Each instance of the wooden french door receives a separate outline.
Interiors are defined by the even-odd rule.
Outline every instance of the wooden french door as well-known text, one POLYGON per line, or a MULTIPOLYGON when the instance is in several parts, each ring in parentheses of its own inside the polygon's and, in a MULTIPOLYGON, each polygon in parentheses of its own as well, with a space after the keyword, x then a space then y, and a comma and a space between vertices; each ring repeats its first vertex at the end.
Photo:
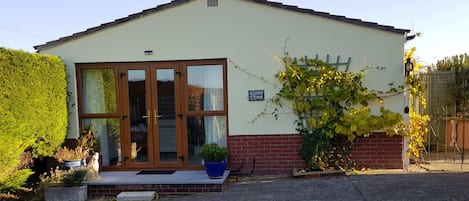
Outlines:
POLYGON ((77 64, 77 82, 79 116, 82 129, 88 126, 92 126, 100 141, 103 165, 105 169, 129 170, 134 169, 201 169, 203 161, 198 154, 204 144, 216 143, 221 146, 227 146, 227 135, 228 127, 226 59, 212 59, 210 60, 139 62, 127 63, 95 63, 77 64))
POLYGON ((138 169, 179 169, 183 167, 184 163, 183 139, 181 127, 182 119, 177 115, 181 113, 180 102, 180 98, 179 72, 177 64, 170 62, 159 62, 157 63, 138 63, 126 65, 121 70, 123 97, 122 101, 124 112, 123 120, 124 128, 121 145, 123 149, 124 161, 125 166, 129 169, 135 168, 138 169))

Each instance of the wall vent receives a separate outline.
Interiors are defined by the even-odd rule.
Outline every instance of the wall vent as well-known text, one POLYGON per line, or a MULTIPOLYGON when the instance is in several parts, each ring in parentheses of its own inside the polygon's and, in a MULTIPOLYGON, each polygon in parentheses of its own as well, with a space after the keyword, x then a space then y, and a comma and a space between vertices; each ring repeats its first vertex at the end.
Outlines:
POLYGON ((207 7, 218 7, 218 0, 207 0, 207 7))

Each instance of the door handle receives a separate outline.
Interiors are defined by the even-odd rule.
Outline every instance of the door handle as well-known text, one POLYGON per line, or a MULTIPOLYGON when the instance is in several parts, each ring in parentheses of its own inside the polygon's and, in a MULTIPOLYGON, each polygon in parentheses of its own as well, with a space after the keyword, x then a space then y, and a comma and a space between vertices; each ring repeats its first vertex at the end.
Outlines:
POLYGON ((147 115, 141 117, 144 119, 148 118, 149 116, 149 110, 147 110, 147 115))

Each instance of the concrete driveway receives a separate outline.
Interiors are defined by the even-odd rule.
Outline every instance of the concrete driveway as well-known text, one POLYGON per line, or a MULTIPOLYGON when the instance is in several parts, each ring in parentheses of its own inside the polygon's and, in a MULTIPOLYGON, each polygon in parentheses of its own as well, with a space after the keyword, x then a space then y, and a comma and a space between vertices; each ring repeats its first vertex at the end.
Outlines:
POLYGON ((244 179, 230 184, 223 193, 208 193, 191 195, 163 196, 159 200, 168 201, 188 201, 193 200, 216 201, 222 200, 227 201, 285 201, 320 200, 361 200, 365 201, 384 200, 408 200, 410 201, 421 200, 429 201, 434 200, 469 200, 469 173, 436 173, 398 174, 373 174, 331 177, 316 179, 296 179, 288 177, 282 178, 276 178, 256 177, 244 179))

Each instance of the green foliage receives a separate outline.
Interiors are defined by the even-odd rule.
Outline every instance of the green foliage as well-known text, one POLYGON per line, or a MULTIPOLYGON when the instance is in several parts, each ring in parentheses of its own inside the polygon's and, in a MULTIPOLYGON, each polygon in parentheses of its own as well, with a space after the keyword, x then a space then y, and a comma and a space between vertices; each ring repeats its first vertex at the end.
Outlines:
POLYGON ((21 170, 17 170, 12 173, 8 175, 8 177, 4 179, 4 182, 0 183, 0 188, 2 191, 3 192, 14 192, 18 189, 17 188, 21 186, 26 182, 30 175, 34 174, 32 173, 34 172, 29 169, 19 169, 21 170))
POLYGON ((302 58, 299 61, 308 65, 300 65, 289 56, 282 58, 286 69, 275 75, 282 87, 273 101, 281 105, 281 99, 285 99, 291 103, 294 113, 299 117, 296 121, 297 129, 302 136, 303 144, 300 153, 311 169, 323 169, 331 167, 337 167, 346 157, 346 151, 339 151, 335 148, 338 144, 344 147, 350 147, 339 140, 345 137, 349 143, 359 136, 368 136, 371 131, 386 129, 390 131, 402 118, 400 114, 381 108, 380 115, 373 115, 368 107, 369 102, 376 99, 376 93, 363 86, 364 71, 357 73, 347 72, 338 72, 331 66, 319 60, 311 59, 306 60, 302 58))
POLYGON ((464 115, 462 113, 466 112, 464 108, 467 108, 469 105, 465 100, 469 99, 469 87, 467 84, 469 81, 469 56, 466 52, 465 54, 455 55, 450 57, 446 57, 442 60, 437 61, 437 69, 440 71, 455 71, 455 87, 456 87, 454 96, 456 103, 456 112, 458 116, 464 115))
POLYGON ((469 106, 469 104, 467 100, 469 100, 469 65, 463 67, 455 68, 455 87, 454 96, 456 104, 456 115, 459 116, 467 115, 467 109, 469 106))
MULTIPOLYGON (((67 116, 66 93, 66 76, 64 64, 58 57, 37 54, 33 54, 22 51, 0 48, 0 159, 0 185, 5 186, 11 182, 12 176, 24 171, 18 171, 18 166, 21 154, 26 150, 31 150, 34 157, 42 155, 52 155, 55 149, 62 144, 66 134, 68 121, 67 116)), ((1 192, 6 189, 0 189, 1 192)), ((16 180, 21 180, 21 177, 16 180)))
POLYGON ((85 168, 80 168, 82 169, 73 170, 64 176, 62 180, 63 183, 65 187, 72 186, 77 186, 82 185, 82 183, 87 173, 87 169, 85 168))
POLYGON ((224 147, 220 147, 216 144, 206 144, 202 147, 202 151, 199 154, 200 157, 204 158, 205 161, 210 162, 221 162, 224 160, 226 160, 229 154, 228 150, 224 147))
POLYGON ((409 147, 407 151, 407 155, 411 157, 418 158, 423 150, 424 148, 424 137, 428 132, 428 124, 430 120, 430 116, 423 114, 418 113, 416 110, 417 107, 421 107, 424 112, 426 108, 426 88, 425 81, 421 77, 419 73, 422 65, 416 62, 413 55, 417 48, 413 47, 409 51, 405 52, 404 59, 410 58, 414 64, 414 69, 406 78, 405 87, 409 89, 410 93, 409 109, 410 109, 409 115, 410 119, 408 123, 402 121, 396 129, 397 132, 408 137, 409 139, 409 147))
POLYGON ((465 54, 455 55, 450 57, 446 57, 442 60, 437 61, 437 69, 440 71, 455 71, 455 83, 456 81, 455 87, 456 87, 454 96, 456 103, 456 112, 459 117, 462 113, 466 112, 464 108, 467 108, 469 105, 466 100, 469 98, 469 87, 466 82, 469 82, 469 56, 466 52, 465 54))
POLYGON ((66 170, 62 170, 56 169, 48 173, 46 173, 40 176, 41 183, 41 187, 47 187, 52 186, 50 187, 63 186, 67 187, 74 186, 78 186, 82 185, 84 180, 87 173, 87 169, 85 168, 80 168, 78 169, 66 170))
POLYGON ((465 54, 455 55, 450 57, 446 57, 442 60, 437 61, 437 69, 440 71, 450 71, 454 69, 469 68, 469 56, 467 53, 463 53, 465 54))

